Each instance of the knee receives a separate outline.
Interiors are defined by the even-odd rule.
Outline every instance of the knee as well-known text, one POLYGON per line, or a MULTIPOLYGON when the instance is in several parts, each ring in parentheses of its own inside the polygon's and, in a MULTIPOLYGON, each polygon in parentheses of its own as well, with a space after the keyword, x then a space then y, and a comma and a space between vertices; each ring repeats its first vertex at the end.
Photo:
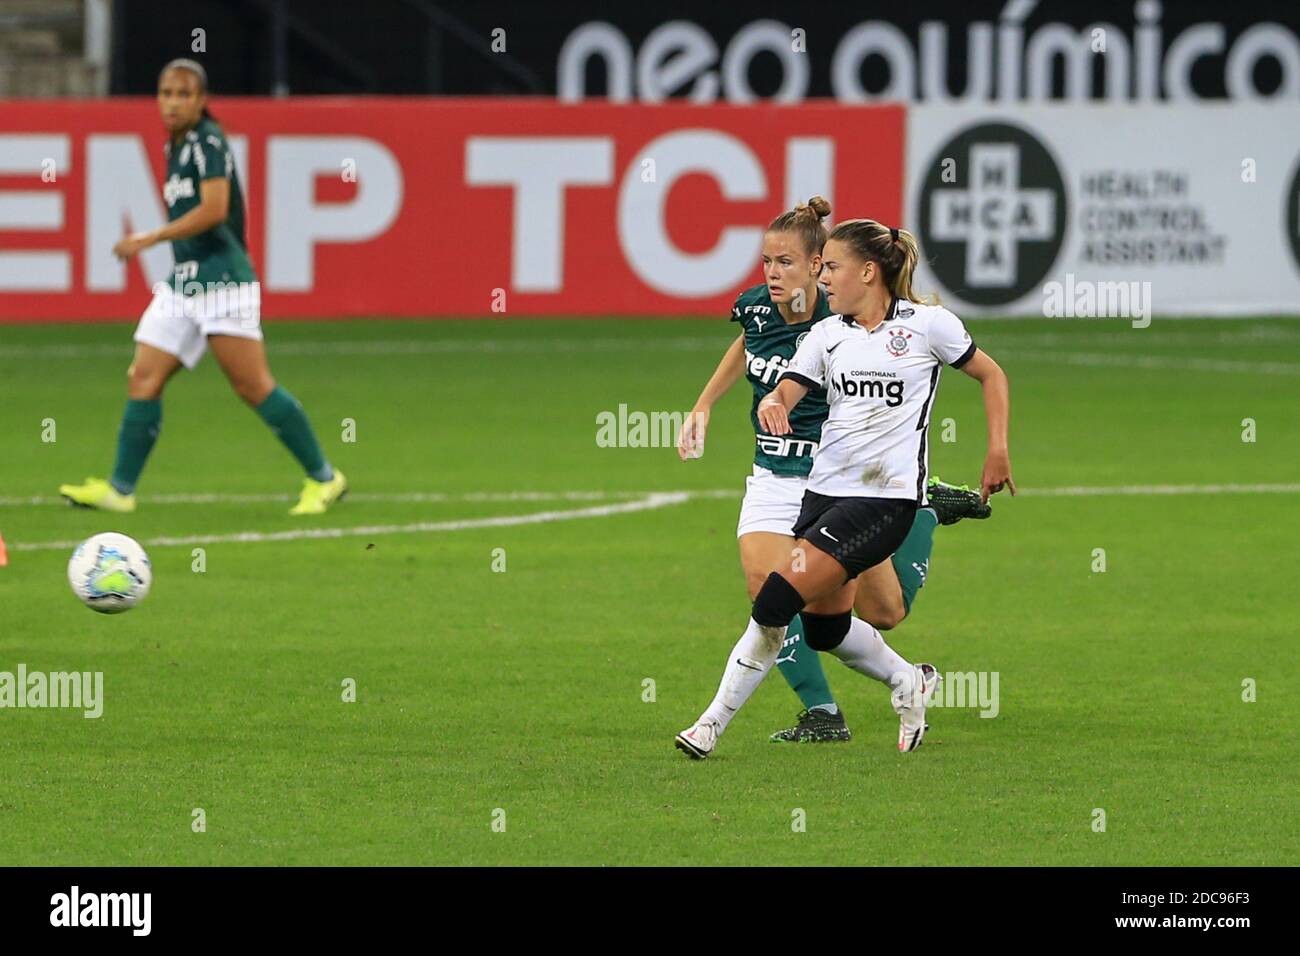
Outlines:
POLYGON ((832 651, 842 643, 851 626, 852 614, 848 610, 838 614, 825 615, 805 612, 801 614, 804 632, 804 640, 807 646, 819 651, 832 651))
POLYGON ((778 573, 772 572, 766 578, 753 603, 751 613, 754 621, 762 627, 787 627, 796 614, 800 613, 805 603, 804 599, 795 588, 778 573))
POLYGON ((767 573, 755 571, 746 571, 746 583, 750 600, 753 602, 761 589, 767 578, 767 573))
POLYGON ((128 397, 135 400, 152 400, 160 398, 167 380, 167 375, 160 370, 132 363, 127 370, 128 388, 128 397))
POLYGON ((870 621, 878 630, 885 631, 891 630, 901 624, 907 615, 907 611, 904 605, 900 602, 896 605, 887 607, 874 612, 870 621))
POLYGON ((901 590, 895 595, 887 595, 876 593, 866 593, 860 592, 854 609, 860 617, 882 632, 896 628, 906 617, 908 613, 901 590))
POLYGON ((268 376, 255 375, 255 376, 242 376, 231 379, 231 384, 237 395, 251 407, 256 408, 262 404, 275 388, 275 381, 268 376))

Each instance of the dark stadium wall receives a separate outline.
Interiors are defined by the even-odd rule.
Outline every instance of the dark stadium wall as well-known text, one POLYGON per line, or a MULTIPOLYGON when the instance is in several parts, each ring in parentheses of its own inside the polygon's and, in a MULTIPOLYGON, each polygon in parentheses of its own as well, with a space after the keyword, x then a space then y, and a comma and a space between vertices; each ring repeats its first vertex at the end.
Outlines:
MULTIPOLYGON (((1032 96, 1025 79, 1039 73, 1051 98, 1073 97, 1065 56, 1051 52, 1070 35, 1085 51, 1096 52, 1093 29, 1102 27, 1110 55, 1126 54, 1134 66, 1120 86, 1107 88, 1100 56, 1090 58, 1088 98, 1120 99, 1300 97, 1300 6, 1286 1, 1226 5, 1212 0, 1132 0, 980 2, 929 0, 924 4, 858 5, 837 2, 710 4, 672 0, 650 4, 585 2, 438 4, 407 0, 316 0, 285 4, 284 78, 289 92, 300 94, 578 94, 602 97, 625 86, 635 99, 674 97, 702 100, 773 97, 784 87, 792 98, 865 96, 927 101, 970 94, 1014 100, 1032 96), (573 56, 586 44, 628 53, 624 64, 608 71, 599 57, 573 56), (789 55, 806 59, 806 82, 791 78, 789 55), (566 59, 573 66, 568 82, 560 77, 566 59), (676 80, 662 81, 667 72, 681 72, 676 80), (1017 81, 1003 71, 1016 66, 1017 81)), ((205 0, 184 4, 136 0, 121 5, 115 93, 151 92, 161 57, 197 54, 209 68, 214 88, 229 95, 272 93, 276 58, 271 3, 205 0), (193 50, 196 26, 204 29, 204 51, 193 50)))

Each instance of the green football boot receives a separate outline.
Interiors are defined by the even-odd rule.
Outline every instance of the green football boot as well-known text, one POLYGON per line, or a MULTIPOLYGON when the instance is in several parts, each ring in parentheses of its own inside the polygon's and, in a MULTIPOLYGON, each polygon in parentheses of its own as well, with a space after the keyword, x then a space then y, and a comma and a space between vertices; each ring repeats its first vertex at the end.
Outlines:
POLYGON ((780 743, 784 742, 805 743, 836 742, 850 741, 851 735, 842 712, 832 714, 820 708, 802 710, 798 715, 796 725, 773 734, 769 738, 770 742, 780 743))
POLYGON ((935 512, 941 525, 952 525, 964 518, 985 519, 991 515, 991 506, 981 501, 980 492, 970 490, 967 486, 944 483, 936 477, 931 477, 927 484, 927 494, 930 506, 935 512))

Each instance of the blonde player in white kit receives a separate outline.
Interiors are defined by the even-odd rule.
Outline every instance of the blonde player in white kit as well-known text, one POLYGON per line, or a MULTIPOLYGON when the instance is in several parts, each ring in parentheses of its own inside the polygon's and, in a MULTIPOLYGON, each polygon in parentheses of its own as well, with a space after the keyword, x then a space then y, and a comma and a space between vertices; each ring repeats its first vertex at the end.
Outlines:
MULTIPOLYGON (((758 405, 762 426, 770 435, 790 434, 788 413, 811 389, 825 389, 829 409, 794 533, 797 539, 786 566, 770 575, 754 599, 749 624, 730 655, 717 696, 694 725, 677 735, 676 746, 689 756, 702 759, 712 753, 723 730, 773 666, 792 617, 801 615, 807 645, 834 655, 851 668, 871 677, 881 670, 874 658, 883 644, 873 625, 852 616, 854 577, 892 555, 911 527, 916 509, 926 504, 929 421, 941 368, 952 364, 982 384, 988 428, 988 447, 981 480, 982 501, 1006 486, 1015 495, 1008 452, 1009 388, 1004 371, 986 354, 975 346, 961 321, 949 310, 917 300, 911 282, 920 251, 912 234, 868 220, 851 220, 835 227, 824 249, 821 279, 834 315, 814 325, 773 392, 758 405)), ((926 729, 925 708, 938 676, 919 667, 893 675, 900 722, 898 750, 908 753, 920 746, 926 729)))

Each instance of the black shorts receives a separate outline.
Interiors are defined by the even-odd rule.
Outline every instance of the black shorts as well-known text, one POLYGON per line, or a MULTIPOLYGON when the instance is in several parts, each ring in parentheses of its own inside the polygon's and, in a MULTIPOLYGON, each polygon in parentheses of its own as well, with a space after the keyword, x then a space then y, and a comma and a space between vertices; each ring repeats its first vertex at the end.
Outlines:
POLYGON ((793 529, 794 536, 806 540, 838 561, 851 579, 891 556, 901 545, 912 527, 917 507, 916 499, 827 496, 805 490, 799 517, 793 529))

